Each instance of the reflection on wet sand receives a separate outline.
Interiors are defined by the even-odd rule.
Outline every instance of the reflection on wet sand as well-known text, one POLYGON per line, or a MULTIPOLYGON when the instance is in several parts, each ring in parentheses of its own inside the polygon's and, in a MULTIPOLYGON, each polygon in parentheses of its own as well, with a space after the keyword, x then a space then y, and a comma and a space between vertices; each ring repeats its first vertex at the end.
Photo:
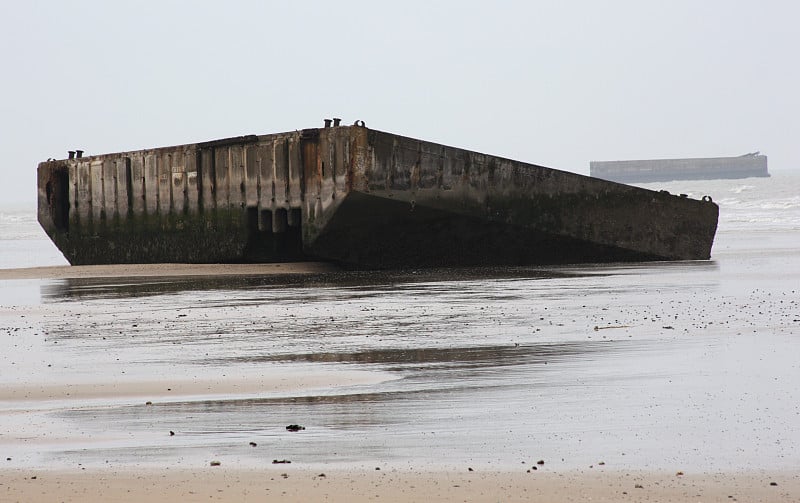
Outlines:
POLYGON ((426 368, 447 370, 493 368, 521 365, 544 364, 598 352, 608 348, 608 342, 580 343, 548 344, 537 344, 506 346, 488 346, 445 348, 391 349, 354 352, 294 354, 251 356, 244 355, 208 362, 221 365, 243 363, 258 363, 282 361, 312 363, 335 363, 380 365, 391 371, 418 370, 426 368))
POLYGON ((69 299, 85 299, 122 298, 157 295, 190 291, 221 290, 237 290, 274 287, 279 288, 357 288, 367 290, 371 288, 395 284, 504 279, 529 279, 579 276, 585 274, 578 269, 541 268, 535 267, 486 267, 481 268, 405 270, 401 271, 353 271, 301 274, 225 276, 206 277, 202 276, 179 276, 115 278, 73 278, 54 280, 42 285, 41 292, 43 300, 52 302, 69 299))

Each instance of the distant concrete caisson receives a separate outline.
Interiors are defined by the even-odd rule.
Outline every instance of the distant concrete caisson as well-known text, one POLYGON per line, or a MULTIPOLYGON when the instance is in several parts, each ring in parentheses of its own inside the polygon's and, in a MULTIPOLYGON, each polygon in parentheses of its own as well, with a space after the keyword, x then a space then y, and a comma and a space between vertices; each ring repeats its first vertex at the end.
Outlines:
POLYGON ((38 169, 38 217, 42 226, 71 264, 272 262, 310 260, 332 261, 351 268, 386 268, 548 264, 624 261, 709 259, 719 212, 716 204, 638 188, 370 129, 361 121, 346 127, 336 118, 322 127, 276 134, 243 136, 201 143, 41 162, 38 169))
POLYGON ((767 166, 767 157, 759 152, 755 152, 736 157, 696 158, 640 160, 610 161, 590 161, 590 176, 623 183, 635 183, 658 182, 678 180, 735 179, 753 177, 769 177, 767 166))

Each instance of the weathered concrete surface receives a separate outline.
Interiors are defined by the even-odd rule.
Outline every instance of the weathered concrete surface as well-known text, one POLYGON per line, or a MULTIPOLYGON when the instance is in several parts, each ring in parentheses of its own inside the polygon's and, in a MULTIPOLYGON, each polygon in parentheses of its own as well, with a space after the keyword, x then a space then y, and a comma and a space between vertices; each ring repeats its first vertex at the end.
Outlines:
POLYGON ((754 153, 736 157, 698 158, 641 160, 611 161, 590 161, 590 175, 601 179, 625 183, 669 181, 678 180, 719 179, 732 179, 752 177, 769 177, 767 165, 767 157, 758 153, 754 153))
POLYGON ((40 163, 39 170, 39 222, 72 264, 158 262, 265 262, 319 259, 362 268, 469 265, 563 263, 644 260, 708 259, 717 225, 718 207, 712 202, 687 199, 492 156, 385 133, 358 126, 341 126, 261 136, 249 136, 181 146, 40 163))

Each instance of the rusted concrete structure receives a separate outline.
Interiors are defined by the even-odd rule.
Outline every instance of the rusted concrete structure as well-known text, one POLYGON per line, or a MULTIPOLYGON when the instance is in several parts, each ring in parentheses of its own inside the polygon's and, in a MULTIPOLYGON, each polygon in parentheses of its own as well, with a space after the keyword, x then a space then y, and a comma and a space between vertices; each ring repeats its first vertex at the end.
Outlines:
POLYGON ((641 160, 609 161, 590 161, 590 176, 622 183, 653 182, 681 180, 734 179, 753 177, 769 177, 767 165, 767 157, 757 152, 735 157, 698 158, 641 160))
POLYGON ((289 261, 311 259, 333 261, 355 268, 373 268, 698 259, 708 259, 717 225, 718 208, 713 202, 688 199, 368 129, 362 124, 341 127, 336 119, 333 126, 260 136, 247 136, 180 146, 42 162, 38 169, 39 222, 71 264, 175 262, 197 263, 289 261))

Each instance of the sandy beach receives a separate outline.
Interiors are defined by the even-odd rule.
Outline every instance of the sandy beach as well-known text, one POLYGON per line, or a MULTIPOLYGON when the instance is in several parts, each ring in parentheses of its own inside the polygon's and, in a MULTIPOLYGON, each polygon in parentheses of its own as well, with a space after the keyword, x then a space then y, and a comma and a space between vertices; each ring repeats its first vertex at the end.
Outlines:
POLYGON ((548 473, 543 470, 529 473, 523 468, 518 472, 465 472, 406 471, 365 469, 315 471, 293 468, 290 464, 256 471, 231 470, 221 466, 198 467, 194 470, 173 470, 35 471, 5 470, 0 473, 0 497, 7 502, 53 501, 74 502, 201 502, 208 501, 251 502, 262 501, 305 502, 310 501, 385 502, 394 503, 416 501, 459 502, 518 502, 541 501, 577 502, 681 502, 795 502, 800 486, 797 475, 781 474, 666 474, 635 472, 605 472, 600 467, 580 472, 548 473))

